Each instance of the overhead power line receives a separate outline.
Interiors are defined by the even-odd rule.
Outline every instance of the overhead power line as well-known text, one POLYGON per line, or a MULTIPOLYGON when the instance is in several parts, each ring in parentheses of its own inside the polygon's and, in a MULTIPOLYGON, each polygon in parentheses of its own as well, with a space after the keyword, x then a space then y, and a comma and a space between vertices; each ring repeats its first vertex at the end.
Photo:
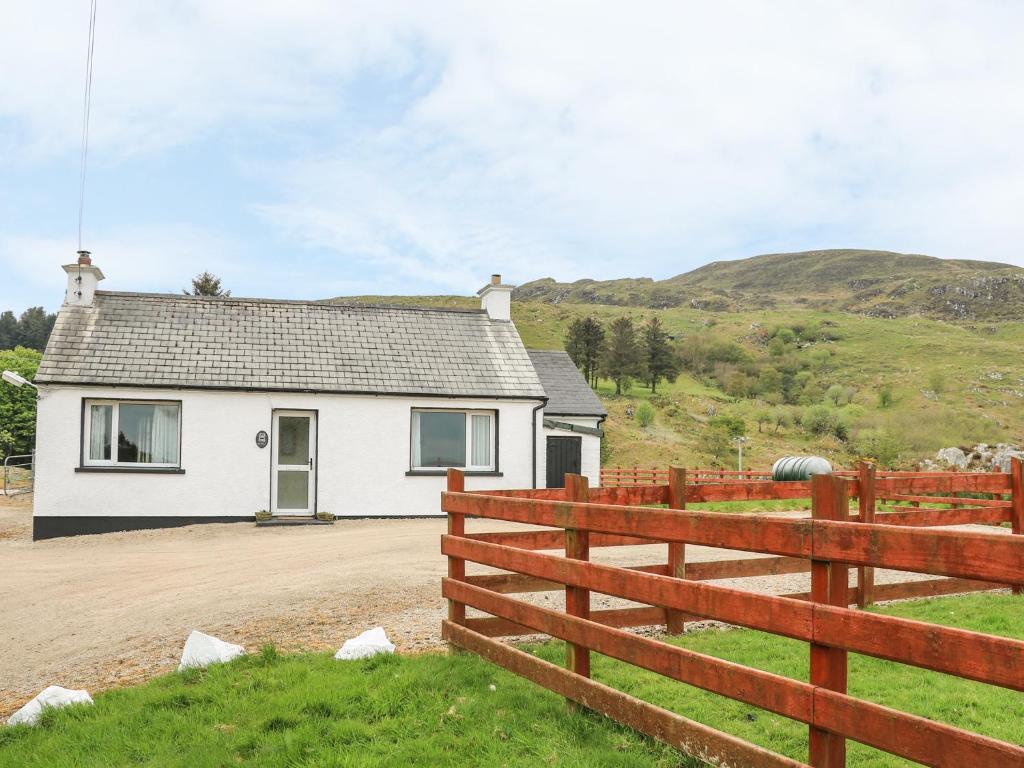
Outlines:
POLYGON ((95 28, 97 5, 97 0, 92 0, 90 13, 83 107, 83 115, 81 145, 80 180, 79 193, 78 226, 78 250, 82 251, 82 236, 84 212, 84 204, 90 116, 95 34, 95 28))

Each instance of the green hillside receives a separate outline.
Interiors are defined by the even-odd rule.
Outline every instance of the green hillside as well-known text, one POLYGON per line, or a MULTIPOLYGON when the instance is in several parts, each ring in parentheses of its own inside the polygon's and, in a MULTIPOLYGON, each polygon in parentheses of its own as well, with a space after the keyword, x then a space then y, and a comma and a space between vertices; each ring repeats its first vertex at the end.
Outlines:
POLYGON ((794 307, 836 310, 889 318, 919 314, 951 320, 1024 320, 1024 269, 994 262, 937 259, 929 256, 849 249, 763 255, 734 261, 716 262, 662 281, 640 278, 605 281, 583 280, 563 284, 547 278, 524 284, 517 289, 516 298, 549 303, 580 303, 657 308, 684 307, 714 311, 740 311, 748 309, 794 307))
MULTIPOLYGON (((553 281, 530 282, 517 290, 512 313, 526 345, 535 348, 561 349, 572 319, 590 314, 606 324, 625 313, 640 323, 657 314, 690 365, 674 383, 663 383, 654 395, 642 384, 617 398, 612 383, 602 380, 598 389, 609 411, 604 461, 607 465, 730 464, 736 461, 722 424, 738 424, 749 438, 745 451, 747 466, 765 466, 786 453, 818 453, 845 465, 866 454, 897 466, 909 466, 946 446, 1024 442, 1024 363, 1020 354, 1024 332, 1021 300, 980 299, 972 313, 987 307, 986 320, 948 319, 934 308, 942 293, 937 286, 974 284, 987 278, 1005 292, 1021 291, 1024 270, 1003 265, 874 252, 832 251, 811 254, 772 255, 710 265, 667 281, 578 281, 556 295, 553 281), (666 304, 658 296, 681 295, 684 290, 719 299, 713 311, 706 308, 710 299, 666 304), (643 429, 631 415, 643 400, 655 409, 654 423, 643 429), (908 310, 886 314, 876 308, 896 300, 908 310)), ((475 297, 359 297, 359 301, 442 307, 475 307, 475 297)))
MULTIPOLYGON (((789 405, 727 394, 723 382, 685 372, 672 384, 663 384, 655 396, 646 387, 635 385, 627 396, 615 399, 610 381, 599 387, 609 411, 606 463, 613 465, 684 463, 690 466, 715 462, 708 446, 709 423, 714 415, 738 415, 746 421, 748 466, 764 466, 785 453, 820 453, 843 463, 854 460, 859 441, 872 432, 886 434, 898 445, 901 465, 932 456, 943 446, 1006 442, 1021 444, 1024 434, 1024 364, 1019 353, 1024 336, 1024 322, 972 328, 921 317, 888 320, 844 313, 807 310, 770 310, 708 314, 698 310, 676 308, 664 310, 629 310, 638 321, 657 313, 681 346, 702 333, 734 341, 756 360, 769 359, 763 345, 763 333, 774 327, 826 325, 834 340, 809 342, 792 353, 798 358, 806 358, 819 382, 820 397, 789 405), (832 409, 851 426, 846 442, 833 436, 810 434, 795 423, 807 408, 824 400, 829 388, 837 384, 853 390, 850 402, 832 409), (657 410, 654 424, 645 431, 625 415, 628 407, 649 399, 657 410), (882 408, 878 392, 884 387, 891 389, 891 403, 882 408), (757 414, 769 412, 772 419, 758 430, 757 414), (777 425, 778 415, 790 418, 777 425)), ((580 314, 592 314, 607 322, 624 311, 617 307, 514 303, 514 318, 528 347, 559 348, 570 321, 580 314)))

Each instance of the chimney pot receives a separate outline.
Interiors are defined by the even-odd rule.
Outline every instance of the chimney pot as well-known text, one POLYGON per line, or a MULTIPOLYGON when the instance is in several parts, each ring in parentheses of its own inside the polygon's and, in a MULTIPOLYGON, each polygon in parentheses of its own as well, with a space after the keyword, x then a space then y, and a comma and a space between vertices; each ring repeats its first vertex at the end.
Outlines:
POLYGON ((491 279, 491 285, 501 285, 501 274, 492 274, 491 279))
POLYGON ((91 257, 91 253, 86 250, 80 250, 77 252, 78 256, 78 264, 82 266, 88 266, 92 264, 91 257))

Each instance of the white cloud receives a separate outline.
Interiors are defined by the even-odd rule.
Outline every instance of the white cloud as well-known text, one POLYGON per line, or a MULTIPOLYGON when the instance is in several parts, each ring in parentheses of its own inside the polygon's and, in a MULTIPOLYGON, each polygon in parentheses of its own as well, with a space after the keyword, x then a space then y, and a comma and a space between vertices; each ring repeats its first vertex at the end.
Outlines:
MULTIPOLYGON (((275 184, 280 192, 252 204, 288 240, 339 253, 337 285, 414 283, 465 290, 494 268, 520 279, 551 273, 561 278, 677 273, 712 258, 807 247, 867 246, 1021 263, 1024 103, 1018 96, 1024 77, 1024 6, 999 2, 750 3, 642 3, 614 6, 574 2, 459 3, 249 3, 209 1, 173 4, 102 3, 98 19, 94 128, 97 151, 111 157, 157 152, 216 133, 317 132, 316 153, 282 142, 283 162, 246 157, 244 164, 275 184), (400 101, 381 125, 364 116, 388 95, 400 101), (356 88, 365 77, 395 94, 356 88)), ((0 112, 20 126, 11 142, 28 158, 73 151, 77 137, 85 10, 70 2, 62 14, 38 3, 17 6, 0 49, 0 71, 20 71, 23 77, 0 79, 0 112)))

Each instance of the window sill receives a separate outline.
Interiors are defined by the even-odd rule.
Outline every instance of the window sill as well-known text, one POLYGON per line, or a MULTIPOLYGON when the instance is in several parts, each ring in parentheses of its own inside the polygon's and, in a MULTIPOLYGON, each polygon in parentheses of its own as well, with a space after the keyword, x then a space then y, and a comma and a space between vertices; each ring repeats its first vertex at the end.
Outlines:
POLYGON ((146 474, 171 474, 178 475, 185 474, 185 470, 181 468, 176 468, 158 467, 152 468, 140 467, 106 466, 80 466, 73 469, 77 473, 123 473, 146 474))
MULTIPOLYGON (((447 475, 447 469, 425 470, 411 470, 404 473, 408 477, 421 476, 442 477, 447 475)), ((476 476, 499 477, 503 477, 503 472, 499 471, 489 471, 485 470, 481 471, 468 470, 463 472, 465 476, 476 476)))

